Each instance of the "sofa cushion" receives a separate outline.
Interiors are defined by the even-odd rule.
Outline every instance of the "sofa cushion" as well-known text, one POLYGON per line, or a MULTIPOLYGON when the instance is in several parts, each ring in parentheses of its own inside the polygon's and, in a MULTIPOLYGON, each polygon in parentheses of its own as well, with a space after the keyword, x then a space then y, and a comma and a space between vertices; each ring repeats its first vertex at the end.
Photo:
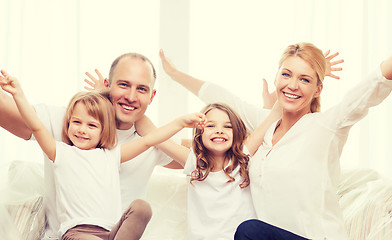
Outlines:
POLYGON ((16 228, 20 235, 20 240, 37 240, 42 238, 44 233, 46 222, 45 213, 43 205, 43 196, 38 196, 19 204, 9 204, 7 207, 9 214, 13 220, 16 228))
POLYGON ((392 184, 390 180, 382 178, 377 172, 369 169, 356 169, 342 172, 342 175, 338 191, 338 195, 340 196, 340 202, 343 212, 343 216, 350 240, 381 240, 392 239, 392 184))

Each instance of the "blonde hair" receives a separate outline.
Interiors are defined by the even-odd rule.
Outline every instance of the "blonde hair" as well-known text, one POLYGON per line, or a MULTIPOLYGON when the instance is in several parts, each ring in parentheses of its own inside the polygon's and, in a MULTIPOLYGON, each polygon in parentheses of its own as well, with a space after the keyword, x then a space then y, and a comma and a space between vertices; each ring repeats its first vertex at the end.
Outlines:
MULTIPOLYGON (((288 57, 295 56, 299 57, 311 65, 311 66, 317 75, 317 85, 319 86, 323 82, 326 72, 326 60, 324 55, 322 51, 314 45, 310 43, 299 43, 288 46, 283 53, 279 62, 279 69, 283 63, 288 57)), ((320 112, 320 97, 312 99, 311 106, 311 112, 320 112)))
MULTIPOLYGON (((219 103, 213 103, 204 107, 201 112, 206 114, 213 109, 218 109, 225 112, 228 116, 232 125, 233 137, 233 143, 230 149, 225 154, 225 159, 232 159, 231 165, 225 168, 224 172, 229 178, 228 182, 232 182, 235 180, 231 175, 232 171, 240 164, 240 174, 244 179, 240 186, 242 188, 249 186, 248 164, 249 160, 249 156, 243 153, 244 142, 247 136, 247 131, 245 125, 239 116, 227 105, 219 103)), ((191 175, 191 182, 195 180, 200 181, 204 181, 214 167, 214 162, 208 149, 203 145, 202 139, 203 129, 194 128, 193 149, 196 156, 197 162, 196 170, 193 171, 191 175)))
POLYGON ((68 135, 68 130, 71 117, 76 106, 79 103, 83 104, 86 108, 89 115, 97 119, 100 123, 102 127, 101 138, 96 148, 103 148, 110 149, 114 147, 116 143, 116 134, 115 113, 112 105, 108 98, 108 93, 84 92, 79 92, 71 99, 66 111, 63 124, 62 134, 62 138, 64 142, 72 146, 73 144, 70 139, 68 135))

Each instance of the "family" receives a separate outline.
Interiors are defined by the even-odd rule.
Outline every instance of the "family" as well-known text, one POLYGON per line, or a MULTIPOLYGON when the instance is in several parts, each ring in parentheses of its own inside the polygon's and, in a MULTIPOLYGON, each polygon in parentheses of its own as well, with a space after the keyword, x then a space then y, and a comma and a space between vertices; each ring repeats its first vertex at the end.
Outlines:
POLYGON ((323 81, 326 76, 339 78, 331 73, 342 69, 333 67, 343 61, 332 61, 337 54, 329 55, 310 43, 299 43, 288 46, 281 56, 275 81, 276 92, 264 95, 264 101, 271 110, 247 104, 236 96, 217 85, 197 79, 180 71, 160 52, 163 69, 174 80, 196 95, 207 104, 201 112, 184 115, 161 127, 157 128, 144 114, 156 94, 154 87, 156 72, 150 60, 141 54, 129 53, 120 56, 113 61, 107 80, 97 71, 99 80, 88 74, 93 91, 77 93, 71 100, 67 108, 29 104, 17 79, 2 70, 0 77, 0 112, 0 126, 19 138, 36 140, 44 153, 45 190, 45 204, 48 223, 44 239, 140 239, 152 215, 150 205, 143 199, 154 167, 158 165, 170 168, 184 168, 184 172, 188 177, 188 239, 347 239, 336 192, 340 171, 339 159, 351 127, 366 115, 369 108, 382 102, 392 91, 392 57, 383 61, 373 74, 355 86, 338 105, 320 113, 320 98, 323 88, 323 81), (184 147, 168 139, 185 127, 194 129, 191 148, 184 147))

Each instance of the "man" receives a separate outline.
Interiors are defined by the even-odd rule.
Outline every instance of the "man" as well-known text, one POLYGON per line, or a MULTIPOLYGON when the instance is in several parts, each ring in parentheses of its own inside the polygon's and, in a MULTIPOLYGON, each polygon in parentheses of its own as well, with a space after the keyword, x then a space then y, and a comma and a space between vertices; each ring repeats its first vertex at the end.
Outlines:
MULTIPOLYGON (((115 110, 117 134, 119 144, 139 137, 135 130, 134 123, 141 118, 154 98, 156 92, 154 85, 156 78, 156 72, 150 60, 141 54, 133 53, 128 53, 120 56, 112 63, 109 75, 109 79, 104 81, 105 86, 109 88, 109 93, 115 110)), ((151 209, 148 203, 142 200, 136 200, 145 196, 147 185, 155 166, 159 165, 171 168, 176 168, 181 167, 178 163, 174 162, 171 158, 155 148, 151 148, 132 160, 121 165, 120 179, 123 208, 124 211, 131 204, 133 210, 131 216, 135 218, 139 226, 135 226, 135 232, 131 239, 139 239, 142 235, 147 224, 151 217, 151 209)), ((31 131, 24 123, 20 116, 15 104, 12 99, 3 92, 0 92, 0 126, 17 136, 24 139, 30 139, 32 135, 31 131)), ((45 204, 48 223, 44 239, 56 239, 59 226, 56 209, 56 198, 52 165, 49 159, 45 156, 44 172, 45 174, 45 204)), ((35 106, 37 114, 51 132, 55 139, 61 141, 61 132, 65 108, 61 108, 44 105, 35 106)))

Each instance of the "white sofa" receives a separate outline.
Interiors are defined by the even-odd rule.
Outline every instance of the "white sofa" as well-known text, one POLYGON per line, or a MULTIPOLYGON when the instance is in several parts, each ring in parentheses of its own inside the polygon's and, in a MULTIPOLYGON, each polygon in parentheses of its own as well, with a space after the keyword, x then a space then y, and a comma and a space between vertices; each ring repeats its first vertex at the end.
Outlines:
MULTIPOLYGON (((387 240, 392 239, 392 183, 382 177, 374 171, 366 169, 343 171, 341 182, 338 192, 350 240, 387 240)), ((8 168, 8 183, 5 190, 14 193, 3 199, 0 205, 0 233, 1 239, 12 240, 31 240, 40 239, 44 231, 45 218, 43 208, 42 193, 43 173, 43 168, 41 164, 14 161, 8 168)), ((187 226, 186 215, 187 203, 186 199, 187 193, 187 185, 185 177, 180 170, 171 170, 157 167, 154 172, 149 184, 147 199, 153 208, 153 216, 142 238, 144 240, 178 240, 187 239, 187 226)))

